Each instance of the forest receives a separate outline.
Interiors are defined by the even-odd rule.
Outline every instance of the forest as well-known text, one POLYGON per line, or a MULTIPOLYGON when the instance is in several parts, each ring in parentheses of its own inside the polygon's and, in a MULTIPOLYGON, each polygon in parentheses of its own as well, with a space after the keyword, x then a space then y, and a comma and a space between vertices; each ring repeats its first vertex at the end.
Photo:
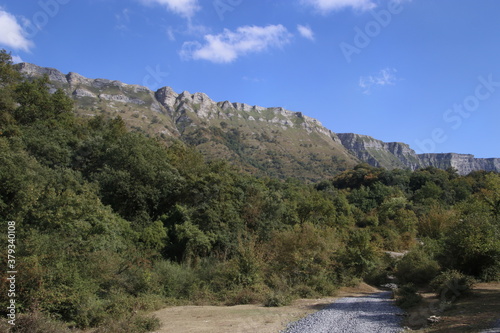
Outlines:
POLYGON ((224 161, 206 161, 199 152, 181 141, 166 145, 164 141, 128 129, 122 118, 78 117, 74 114, 72 100, 61 90, 52 91, 47 78, 26 80, 14 69, 10 54, 0 51, 0 204, 2 268, 8 264, 8 225, 15 221, 16 315, 15 327, 8 323, 10 282, 3 270, 0 288, 1 320, 0 327, 15 332, 67 332, 78 329, 95 328, 100 332, 147 332, 155 329, 159 323, 148 312, 168 305, 197 304, 227 305, 257 303, 273 306, 285 305, 294 299, 333 295, 338 288, 363 281, 375 285, 387 283, 387 275, 393 275, 407 290, 429 284, 439 290, 446 279, 454 278, 463 281, 500 281, 500 174, 477 171, 461 177, 453 169, 387 170, 362 164, 313 184, 294 179, 281 180, 250 175, 224 161), (386 251, 408 252, 401 260, 390 259, 386 251))

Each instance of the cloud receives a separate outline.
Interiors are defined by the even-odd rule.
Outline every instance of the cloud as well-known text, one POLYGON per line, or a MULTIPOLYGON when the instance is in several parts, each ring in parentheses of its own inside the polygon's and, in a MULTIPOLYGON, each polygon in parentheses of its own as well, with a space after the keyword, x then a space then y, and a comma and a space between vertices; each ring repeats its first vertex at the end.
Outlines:
POLYGON ((359 82, 359 86, 364 89, 363 94, 370 94, 372 86, 379 86, 394 85, 397 80, 395 73, 398 71, 393 68, 386 68, 381 70, 374 76, 370 75, 371 76, 360 77, 359 82))
POLYGON ((374 8, 377 6, 373 0, 301 0, 303 4, 313 7, 321 13, 326 14, 332 11, 338 11, 350 7, 356 10, 366 11, 374 8))
POLYGON ((269 25, 264 27, 254 26, 246 26, 240 27, 233 31, 226 29, 221 34, 215 35, 208 34, 204 36, 205 44, 197 42, 185 42, 180 53, 184 59, 207 60, 216 63, 229 63, 234 61, 239 57, 251 53, 262 52, 273 47, 280 47, 288 43, 292 36, 284 26, 280 25, 269 25))
POLYGON ((202 8, 198 5, 198 0, 138 0, 145 4, 156 4, 166 6, 168 10, 183 17, 188 18, 193 17, 196 12, 202 8))
POLYGON ((12 62, 15 64, 24 62, 22 58, 21 57, 17 55, 13 55, 12 58, 12 62))
POLYGON ((121 13, 115 14, 115 16, 117 23, 115 26, 115 29, 123 31, 127 31, 128 29, 128 25, 130 22, 130 11, 127 7, 120 12, 121 13))
POLYGON ((29 51, 30 48, 34 46, 33 42, 24 37, 24 33, 23 29, 17 21, 16 17, 9 13, 5 11, 0 7, 0 44, 16 49, 25 51, 29 51))
POLYGON ((312 30, 309 26, 297 25, 297 29, 302 37, 313 41, 314 39, 314 34, 312 30))

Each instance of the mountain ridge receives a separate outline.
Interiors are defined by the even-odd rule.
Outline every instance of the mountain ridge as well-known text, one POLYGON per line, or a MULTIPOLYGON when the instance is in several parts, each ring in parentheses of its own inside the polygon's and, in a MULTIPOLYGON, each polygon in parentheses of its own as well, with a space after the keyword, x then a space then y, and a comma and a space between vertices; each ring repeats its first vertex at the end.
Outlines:
POLYGON ((163 87, 153 91, 146 87, 107 79, 90 79, 73 72, 64 74, 58 70, 27 63, 17 64, 19 72, 29 77, 48 76, 54 90, 60 87, 74 99, 77 112, 84 116, 104 115, 110 117, 120 116, 132 128, 167 140, 178 139, 197 147, 209 159, 225 159, 252 173, 282 178, 293 177, 314 181, 334 175, 363 161, 375 167, 409 169, 413 170, 430 166, 445 169, 453 167, 462 175, 479 170, 500 172, 500 158, 481 159, 468 154, 418 154, 407 144, 399 142, 386 142, 364 135, 352 133, 335 133, 322 125, 319 120, 309 117, 300 112, 290 111, 280 107, 267 107, 227 101, 213 101, 206 93, 198 92, 192 94, 187 91, 177 93, 170 87, 163 87))
POLYGON ((500 158, 476 158, 471 154, 447 153, 429 153, 417 154, 408 144, 399 142, 384 142, 369 136, 351 133, 336 133, 343 145, 347 148, 360 159, 376 167, 395 168, 400 168, 414 170, 421 168, 432 167, 443 169, 454 168, 459 174, 464 175, 469 174, 470 172, 482 170, 500 172, 500 158))

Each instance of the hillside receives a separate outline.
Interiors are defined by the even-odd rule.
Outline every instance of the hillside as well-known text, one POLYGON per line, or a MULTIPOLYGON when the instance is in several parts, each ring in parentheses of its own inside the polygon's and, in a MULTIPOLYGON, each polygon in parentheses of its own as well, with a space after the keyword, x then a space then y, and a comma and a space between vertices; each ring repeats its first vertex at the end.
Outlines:
POLYGON ((56 69, 41 67, 23 62, 17 68, 24 74, 32 78, 47 75, 55 88, 61 88, 76 101, 76 112, 83 116, 104 115, 111 118, 120 116, 130 128, 143 132, 150 136, 157 136, 167 141, 177 139, 196 147, 210 160, 224 159, 252 174, 281 178, 293 177, 309 181, 316 181, 333 176, 361 162, 388 169, 407 169, 414 170, 431 166, 442 169, 455 168, 461 176, 477 170, 500 171, 500 158, 485 159, 476 158, 472 155, 451 153, 445 154, 417 154, 405 143, 393 142, 387 143, 365 135, 350 133, 337 134, 326 128, 317 120, 309 117, 300 112, 293 112, 280 107, 263 107, 228 101, 215 102, 203 93, 175 92, 169 87, 163 87, 154 92, 145 87, 104 79, 89 79, 75 73, 64 74, 56 69))
POLYGON ((63 89, 75 100, 77 112, 84 116, 104 115, 110 117, 121 116, 128 126, 152 136, 159 136, 165 140, 178 139, 195 146, 209 159, 225 159, 252 173, 276 177, 295 177, 312 181, 337 174, 342 171, 360 162, 343 147, 335 133, 327 129, 317 120, 306 116, 299 112, 292 112, 279 107, 268 108, 226 101, 216 102, 203 93, 190 93, 186 91, 178 94, 169 87, 165 87, 154 92, 145 87, 102 79, 89 79, 75 73, 64 74, 55 69, 41 67, 31 64, 24 63, 19 65, 20 71, 28 76, 37 77, 47 74, 54 87, 63 89))

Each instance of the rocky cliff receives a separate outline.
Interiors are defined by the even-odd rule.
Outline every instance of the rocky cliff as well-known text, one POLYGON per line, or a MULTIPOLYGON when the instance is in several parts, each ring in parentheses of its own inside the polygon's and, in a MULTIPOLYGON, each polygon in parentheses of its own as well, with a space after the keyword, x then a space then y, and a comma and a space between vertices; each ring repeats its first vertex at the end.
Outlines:
POLYGON ((339 133, 337 135, 341 141, 342 144, 354 155, 361 160, 374 166, 378 167, 382 167, 390 169, 398 168, 405 169, 409 168, 413 170, 417 169, 419 166, 419 160, 415 153, 407 144, 396 142, 387 143, 373 138, 369 136, 350 133, 339 133))
POLYGON ((28 77, 48 76, 54 89, 61 88, 75 99, 76 111, 83 116, 122 117, 129 127, 167 140, 178 139, 197 147, 209 159, 225 159, 247 171, 258 174, 276 177, 293 177, 314 181, 334 175, 361 162, 365 162, 377 167, 411 169, 432 166, 444 169, 453 167, 462 175, 478 170, 500 171, 500 159, 479 159, 472 155, 454 154, 417 154, 406 143, 380 141, 368 136, 350 133, 336 134, 323 126, 318 120, 279 107, 264 107, 226 101, 216 102, 203 93, 175 92, 171 87, 164 87, 154 91, 142 86, 125 84, 121 82, 104 79, 90 79, 75 73, 64 74, 56 69, 40 67, 32 64, 23 63, 16 66, 28 77))
POLYGON ((420 166, 423 167, 432 166, 444 169, 451 167, 457 169, 459 174, 465 175, 471 172, 480 170, 500 172, 500 158, 475 158, 474 155, 466 154, 446 153, 448 154, 419 154, 420 166))
POLYGON ((354 155, 361 160, 375 166, 391 169, 398 168, 414 170, 431 166, 442 169, 455 168, 460 175, 465 175, 471 172, 480 170, 500 172, 500 158, 476 158, 472 155, 451 153, 441 154, 417 154, 406 143, 393 142, 387 143, 368 136, 350 133, 339 133, 337 135, 345 147, 354 155))

